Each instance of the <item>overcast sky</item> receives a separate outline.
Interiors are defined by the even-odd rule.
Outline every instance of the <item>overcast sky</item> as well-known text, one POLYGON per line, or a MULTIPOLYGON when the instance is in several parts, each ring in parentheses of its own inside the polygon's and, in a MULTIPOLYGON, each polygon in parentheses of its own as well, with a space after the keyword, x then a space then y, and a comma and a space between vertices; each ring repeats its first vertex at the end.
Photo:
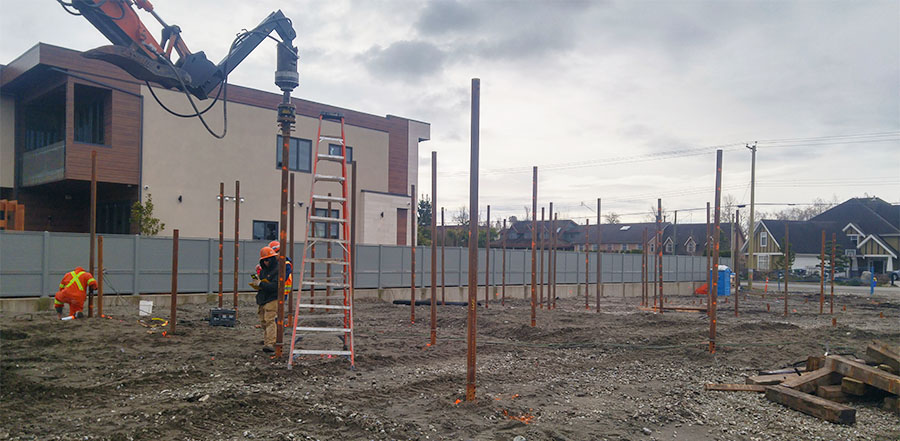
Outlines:
MULTIPOLYGON (((421 143, 419 188, 430 194, 430 150, 438 151, 439 184, 438 204, 453 212, 468 202, 470 78, 481 78, 481 206, 492 204, 492 217, 522 215, 531 202, 531 166, 539 165, 539 205, 554 201, 564 217, 592 218, 597 196, 604 199, 604 212, 644 213, 660 196, 668 210, 701 207, 714 198, 715 146, 725 146, 723 192, 749 203, 750 153, 742 145, 760 140, 757 167, 757 203, 789 203, 875 194, 891 202, 900 202, 900 1, 673 1, 503 2, 319 1, 154 0, 157 12, 171 24, 179 24, 190 48, 218 61, 238 30, 254 26, 271 11, 280 8, 293 20, 299 35, 301 85, 293 96, 381 115, 392 114, 432 123, 432 140, 421 143), (837 138, 842 135, 887 133, 887 135, 837 138), (776 141, 790 138, 818 138, 814 140, 776 141)), ((6 64, 39 41, 82 51, 108 43, 84 18, 69 16, 55 1, 0 0, 0 63, 6 64)), ((229 80, 236 84, 273 91, 274 45, 265 45, 234 71, 229 80)), ((705 214, 685 212, 678 222, 705 221, 705 214)), ((155 24, 150 16, 141 12, 146 24, 155 24)), ((642 213, 624 219, 638 222, 642 213)))

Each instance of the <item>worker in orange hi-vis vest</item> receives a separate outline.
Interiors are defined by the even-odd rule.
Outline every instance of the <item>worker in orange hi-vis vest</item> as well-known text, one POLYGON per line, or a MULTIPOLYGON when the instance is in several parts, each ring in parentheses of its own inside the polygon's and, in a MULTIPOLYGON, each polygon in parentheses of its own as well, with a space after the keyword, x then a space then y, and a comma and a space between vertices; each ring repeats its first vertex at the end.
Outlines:
POLYGON ((59 318, 63 319, 62 315, 63 305, 68 304, 69 306, 70 318, 83 318, 83 310, 88 288, 97 289, 97 282, 91 274, 79 266, 74 270, 66 274, 59 285, 59 290, 55 296, 54 305, 59 318))

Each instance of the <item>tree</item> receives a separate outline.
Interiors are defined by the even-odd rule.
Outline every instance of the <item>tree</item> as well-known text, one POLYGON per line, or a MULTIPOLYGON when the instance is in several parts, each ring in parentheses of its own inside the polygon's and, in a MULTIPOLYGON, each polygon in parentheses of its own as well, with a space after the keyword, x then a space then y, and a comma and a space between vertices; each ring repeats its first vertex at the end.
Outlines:
POLYGON ((138 226, 138 230, 140 235, 154 236, 158 234, 165 228, 165 224, 157 218, 153 216, 154 207, 151 194, 147 192, 147 198, 146 202, 142 204, 140 200, 136 201, 132 206, 131 213, 131 223, 138 226))
POLYGON ((830 239, 826 243, 826 254, 825 256, 826 268, 834 268, 835 273, 846 271, 850 266, 850 258, 844 254, 843 247, 839 244, 834 244, 830 239), (835 258, 833 263, 831 257, 833 246, 834 248, 833 253, 835 258))
MULTIPOLYGON (((651 206, 649 212, 644 217, 645 222, 656 222, 657 214, 658 214, 657 210, 658 206, 651 206)), ((665 206, 663 206, 661 211, 662 217, 660 221, 665 223, 667 215, 667 210, 665 206)))
POLYGON ((467 207, 461 205, 456 212, 451 215, 451 221, 458 225, 469 225, 469 213, 467 207))
POLYGON ((417 244, 425 246, 431 244, 431 230, 432 210, 432 206, 430 198, 427 195, 418 201, 417 208, 417 244))
POLYGON ((621 222, 620 215, 615 212, 610 212, 604 216, 605 220, 607 224, 618 224, 621 222))
MULTIPOLYGON (((782 243, 779 248, 781 255, 775 257, 774 262, 774 269, 779 270, 783 270, 785 266, 784 257, 785 251, 785 247, 783 239, 782 243)), ((788 255, 788 271, 792 268, 795 258, 794 246, 790 244, 790 251, 788 255)))

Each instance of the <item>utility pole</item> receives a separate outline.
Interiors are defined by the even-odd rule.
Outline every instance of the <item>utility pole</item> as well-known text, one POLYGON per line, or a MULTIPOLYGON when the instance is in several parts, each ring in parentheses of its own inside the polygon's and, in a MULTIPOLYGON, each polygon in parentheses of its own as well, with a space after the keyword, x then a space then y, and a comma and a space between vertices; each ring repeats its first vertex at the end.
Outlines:
POLYGON ((753 274, 756 264, 754 257, 754 240, 755 214, 755 169, 757 146, 755 141, 752 146, 746 144, 746 148, 750 149, 752 157, 751 162, 751 178, 750 201, 750 209, 748 233, 748 260, 747 264, 748 274, 748 290, 752 290, 753 274))

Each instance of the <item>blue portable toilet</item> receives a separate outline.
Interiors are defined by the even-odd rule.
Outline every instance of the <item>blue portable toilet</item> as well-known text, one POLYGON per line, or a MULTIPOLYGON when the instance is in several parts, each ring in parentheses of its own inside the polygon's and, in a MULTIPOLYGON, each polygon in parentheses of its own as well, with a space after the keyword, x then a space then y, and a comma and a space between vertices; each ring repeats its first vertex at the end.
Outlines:
POLYGON ((731 278, 734 273, 728 266, 724 265, 719 265, 718 270, 717 292, 717 296, 729 296, 731 292, 731 278))

